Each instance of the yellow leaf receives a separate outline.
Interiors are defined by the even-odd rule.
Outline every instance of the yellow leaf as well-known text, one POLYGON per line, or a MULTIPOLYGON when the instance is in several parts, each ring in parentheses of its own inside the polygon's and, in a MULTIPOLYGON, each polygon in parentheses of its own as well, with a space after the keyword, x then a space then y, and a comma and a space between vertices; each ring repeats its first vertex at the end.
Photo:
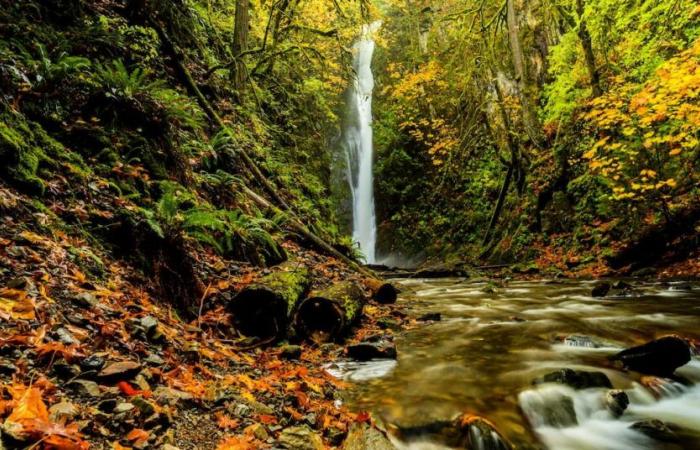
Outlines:
POLYGON ((35 306, 33 301, 24 291, 20 290, 3 288, 4 289, 0 289, 0 318, 16 320, 35 320, 35 306))
POLYGON ((669 152, 669 156, 675 156, 681 153, 681 149, 679 148, 675 148, 669 152))

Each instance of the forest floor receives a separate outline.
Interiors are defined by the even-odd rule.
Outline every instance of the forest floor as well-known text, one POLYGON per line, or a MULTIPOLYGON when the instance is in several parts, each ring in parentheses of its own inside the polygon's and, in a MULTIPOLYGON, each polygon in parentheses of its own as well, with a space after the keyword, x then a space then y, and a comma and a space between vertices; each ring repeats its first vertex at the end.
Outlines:
MULTIPOLYGON (((349 412, 338 400, 343 384, 323 371, 324 365, 344 356, 344 345, 307 343, 257 346, 234 332, 226 303, 230 296, 268 271, 245 263, 233 265, 212 253, 198 253, 197 268, 208 283, 198 318, 189 322, 180 318, 172 305, 158 298, 150 281, 131 267, 129 261, 112 256, 79 237, 49 226, 49 216, 33 211, 30 198, 2 186, 0 196, 0 417, 4 420, 3 437, 6 447, 20 447, 40 443, 46 448, 69 449, 98 448, 208 448, 262 448, 282 445, 339 446, 352 423, 369 420, 366 415, 349 412), (89 264, 101 266, 101 276, 95 276, 89 264)), ((409 321, 397 306, 367 303, 359 326, 352 331, 345 344, 378 334, 387 339, 409 321)), ((327 281, 355 276, 338 261, 304 249, 291 241, 285 241, 285 250, 312 270, 314 278, 327 281)))

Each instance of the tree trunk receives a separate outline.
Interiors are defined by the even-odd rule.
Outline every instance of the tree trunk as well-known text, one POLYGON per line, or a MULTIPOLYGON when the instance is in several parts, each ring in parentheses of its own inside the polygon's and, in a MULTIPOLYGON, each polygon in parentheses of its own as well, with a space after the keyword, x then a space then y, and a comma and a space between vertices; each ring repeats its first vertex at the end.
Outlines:
POLYGON ((483 239, 482 246, 487 244, 491 233, 495 226, 500 216, 505 199, 515 170, 519 163, 519 147, 512 135, 511 123, 504 105, 504 101, 497 79, 493 84, 497 97, 497 108, 506 131, 506 140, 511 158, 506 175, 504 180, 486 232, 483 239))
POLYGON ((297 303, 304 295, 309 288, 310 282, 309 272, 307 268, 291 261, 280 266, 278 270, 247 286, 234 297, 229 304, 229 308, 232 313, 235 328, 244 335, 265 338, 279 338, 286 335, 292 311, 297 303))
POLYGON ((592 40, 589 32, 587 29, 586 22, 584 17, 585 7, 583 0, 577 0, 576 4, 576 8, 579 19, 578 29, 577 33, 584 51, 584 57, 589 74, 593 97, 597 97, 602 94, 602 90, 600 86, 600 76, 596 66, 594 53, 592 46, 592 40))
POLYGON ((535 108, 531 99, 531 78, 526 64, 525 55, 522 46, 518 21, 514 0, 507 0, 506 5, 506 17, 508 37, 509 41, 516 80, 518 84, 519 92, 521 103, 523 123, 530 138, 537 146, 541 143, 541 129, 535 108))
POLYGON ((245 64, 241 56, 242 53, 248 50, 249 19, 249 0, 236 0, 236 6, 233 43, 232 47, 235 61, 231 75, 235 90, 241 98, 244 91, 247 74, 245 64))
POLYGON ((355 321, 359 319, 364 302, 363 292, 359 285, 350 281, 335 283, 324 289, 311 292, 308 297, 300 302, 294 316, 294 326, 298 335, 305 338, 309 338, 317 342, 326 342, 337 339, 343 335, 355 321))

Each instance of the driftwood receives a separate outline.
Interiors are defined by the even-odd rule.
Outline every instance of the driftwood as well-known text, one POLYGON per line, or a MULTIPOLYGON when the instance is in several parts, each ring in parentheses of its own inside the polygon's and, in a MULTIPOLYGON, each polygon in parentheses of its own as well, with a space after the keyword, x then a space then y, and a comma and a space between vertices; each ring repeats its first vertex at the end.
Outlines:
POLYGON ((396 302, 398 291, 395 286, 382 280, 374 278, 369 278, 364 280, 365 286, 371 291, 372 299, 381 304, 391 304, 396 302))
POLYGON ((359 319, 364 302, 363 292, 359 285, 350 281, 344 281, 335 283, 324 289, 313 291, 303 300, 299 303, 294 315, 294 329, 300 337, 309 338, 315 341, 325 342, 337 339, 342 336, 355 321, 359 319))
POLYGON ((229 308, 233 315, 234 327, 244 335, 265 338, 272 338, 281 337, 286 334, 291 314, 299 299, 303 297, 309 287, 310 281, 308 269, 303 266, 291 262, 281 265, 279 270, 274 272, 247 286, 230 301, 229 308))

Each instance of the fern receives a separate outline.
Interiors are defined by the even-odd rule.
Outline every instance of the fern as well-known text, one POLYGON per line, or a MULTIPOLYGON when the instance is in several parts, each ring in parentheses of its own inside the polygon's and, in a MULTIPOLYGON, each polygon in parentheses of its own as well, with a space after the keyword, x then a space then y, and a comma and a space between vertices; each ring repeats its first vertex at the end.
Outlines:
POLYGON ((151 72, 138 67, 131 71, 128 70, 122 60, 115 60, 110 63, 97 65, 95 72, 96 80, 102 85, 109 90, 111 95, 120 97, 131 98, 140 95, 144 95, 148 93, 162 88, 164 84, 162 80, 149 80, 151 76, 151 72))

